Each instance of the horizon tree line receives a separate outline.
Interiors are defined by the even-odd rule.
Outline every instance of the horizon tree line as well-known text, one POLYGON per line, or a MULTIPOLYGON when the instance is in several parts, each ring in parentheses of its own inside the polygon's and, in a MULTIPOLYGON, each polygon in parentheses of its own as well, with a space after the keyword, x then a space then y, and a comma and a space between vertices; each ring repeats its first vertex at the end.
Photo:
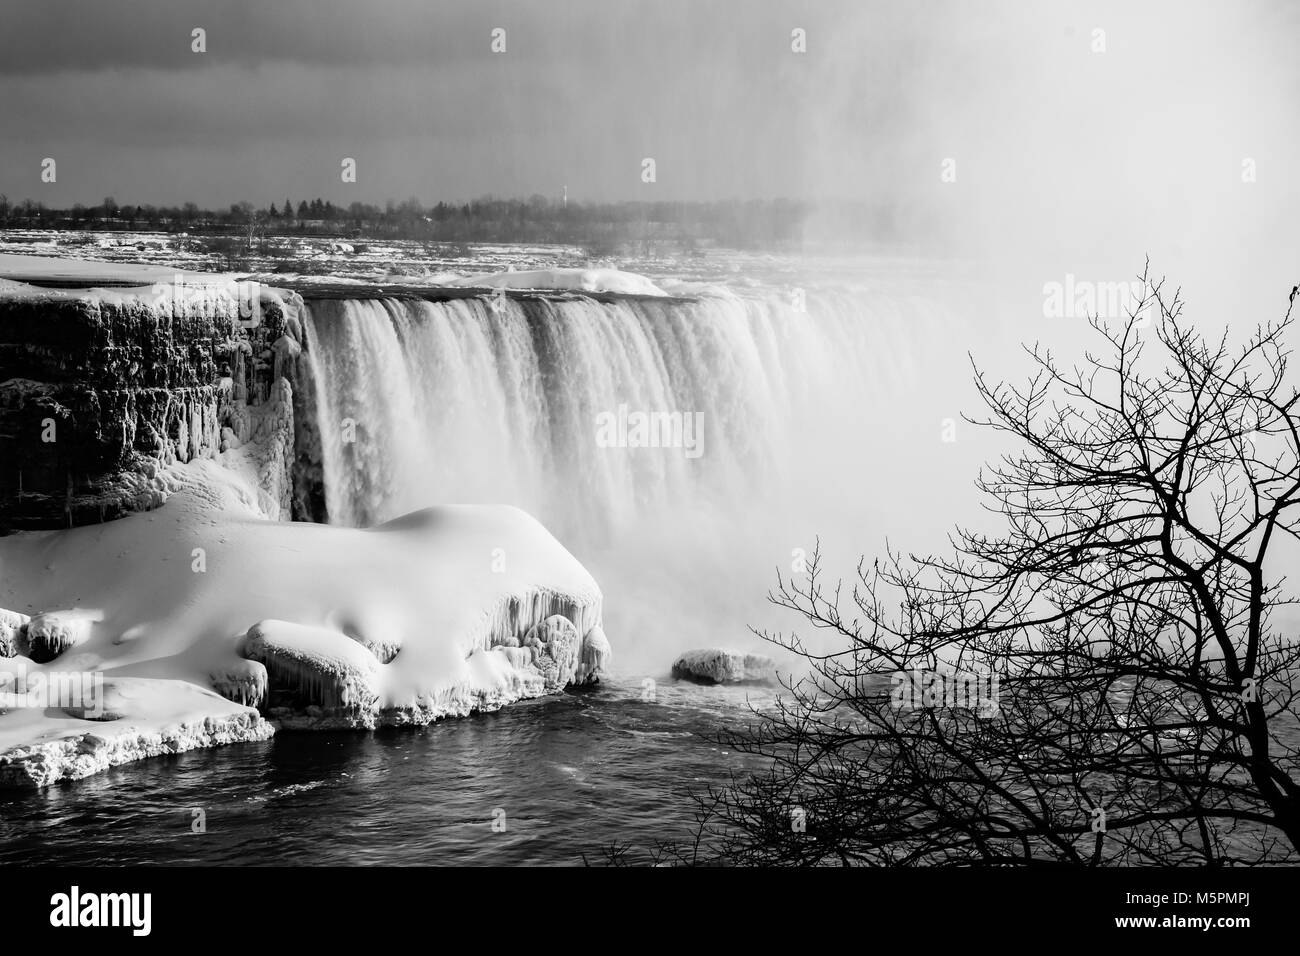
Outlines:
POLYGON ((342 206, 322 197, 274 200, 262 206, 244 200, 222 208, 202 207, 194 202, 172 205, 120 203, 111 195, 94 205, 51 206, 30 198, 12 201, 0 192, 0 229, 46 229, 183 232, 194 234, 244 234, 248 232, 410 239, 427 241, 572 243, 598 247, 641 242, 673 241, 689 249, 702 242, 735 248, 799 248, 808 222, 815 213, 824 227, 828 210, 845 238, 897 239, 901 233, 895 208, 884 202, 837 203, 832 206, 794 199, 580 202, 535 194, 525 199, 488 196, 457 202, 442 200, 426 203, 415 197, 380 204, 358 201, 342 206))

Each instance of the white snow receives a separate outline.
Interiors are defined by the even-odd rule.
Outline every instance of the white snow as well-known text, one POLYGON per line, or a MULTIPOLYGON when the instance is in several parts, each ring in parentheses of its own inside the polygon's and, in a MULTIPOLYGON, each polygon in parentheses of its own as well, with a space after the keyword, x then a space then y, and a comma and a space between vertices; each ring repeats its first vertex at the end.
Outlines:
POLYGON ((587 292, 658 296, 667 296, 665 292, 643 275, 607 268, 553 268, 528 271, 511 271, 465 277, 449 283, 459 287, 540 290, 570 290, 587 292))
POLYGON ((26 625, 24 643, 27 655, 36 661, 50 660, 83 643, 88 639, 93 622, 102 615, 97 611, 84 609, 65 611, 45 611, 32 616, 26 625))
MULTIPOLYGON (((31 706, 12 708, 0 715, 0 788, 42 787, 61 779, 78 779, 130 761, 207 746, 268 739, 275 729, 254 710, 227 700, 208 690, 185 681, 114 678, 104 680, 102 692, 102 720, 80 716, 81 709, 31 706)), ((12 674, 23 659, 0 659, 0 675, 12 674)), ((41 670, 36 665, 27 665, 28 672, 41 670)))
MULTIPOLYGON (((601 592, 590 575, 536 520, 512 506, 447 506, 426 509, 369 530, 266 520, 257 503, 266 498, 237 472, 209 459, 164 469, 173 495, 158 509, 100 525, 0 537, 0 607, 76 631, 77 640, 61 640, 63 655, 42 666, 23 658, 0 659, 0 671, 27 668, 102 674, 107 686, 130 689, 102 722, 20 706, 0 714, 0 783, 41 785, 59 777, 80 776, 139 756, 268 735, 271 727, 242 702, 262 704, 278 682, 292 686, 311 707, 272 715, 292 726, 367 726, 416 723, 498 707, 588 678, 608 653, 603 633, 578 643, 600 625, 601 592)), ((24 623, 18 615, 0 615, 2 621, 24 623)))
POLYGON ((210 274, 183 271, 171 267, 120 262, 104 262, 9 253, 0 253, 0 277, 21 282, 31 279, 54 281, 76 281, 133 282, 142 286, 160 282, 170 282, 178 272, 189 278, 211 278, 210 274))
MULTIPOLYGON (((18 270, 8 270, 3 260, 25 259, 29 257, 0 254, 0 300, 85 301, 97 304, 129 305, 144 304, 165 313, 177 311, 200 315, 239 314, 241 308, 248 312, 247 324, 253 328, 260 320, 248 309, 255 295, 259 309, 277 306, 288 315, 294 314, 299 306, 297 295, 230 273, 195 273, 139 267, 141 274, 129 273, 130 280, 153 278, 149 285, 78 288, 49 288, 3 277, 18 270)), ((20 274, 25 278, 64 279, 120 279, 121 266, 114 266, 111 273, 93 269, 39 270, 20 274)), ((105 265, 63 260, 45 260, 60 266, 86 267, 105 265)))

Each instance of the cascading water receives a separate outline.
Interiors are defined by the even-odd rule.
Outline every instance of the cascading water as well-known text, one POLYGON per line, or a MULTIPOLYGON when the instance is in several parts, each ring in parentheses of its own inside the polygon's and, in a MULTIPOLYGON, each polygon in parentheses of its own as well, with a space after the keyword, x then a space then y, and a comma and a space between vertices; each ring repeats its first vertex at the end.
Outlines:
MULTIPOLYGON (((508 502, 536 515, 591 570, 606 592, 606 620, 618 660, 667 667, 669 648, 745 642, 778 566, 788 564, 796 547, 811 551, 815 534, 844 534, 843 548, 875 550, 887 529, 881 522, 900 509, 885 488, 901 442, 917 444, 917 421, 929 419, 923 444, 938 445, 939 409, 924 410, 926 347, 945 326, 939 307, 908 296, 866 296, 845 289, 806 293, 799 309, 786 290, 717 290, 692 298, 610 300, 541 294, 506 298, 312 300, 306 319, 307 355, 312 365, 326 507, 331 523, 367 526, 437 502, 508 502), (620 415, 633 413, 698 414, 698 451, 673 447, 614 447, 600 428, 620 415)), ((914 491, 920 476, 896 474, 896 484, 914 491)))

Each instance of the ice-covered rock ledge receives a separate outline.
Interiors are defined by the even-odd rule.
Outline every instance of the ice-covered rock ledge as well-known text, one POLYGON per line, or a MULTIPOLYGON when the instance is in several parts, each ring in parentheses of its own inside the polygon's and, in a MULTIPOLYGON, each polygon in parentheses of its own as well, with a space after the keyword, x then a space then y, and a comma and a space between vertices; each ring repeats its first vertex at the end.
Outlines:
POLYGON ((0 279, 0 462, 0 531, 67 527, 99 522, 159 506, 171 491, 162 474, 170 464, 218 456, 255 443, 276 453, 258 462, 268 500, 288 517, 294 430, 293 401, 302 344, 301 299, 294 294, 221 275, 177 273, 152 285, 129 288, 52 289, 0 279))
MULTIPOLYGON (((110 768, 141 759, 219 745, 266 740, 274 734, 274 726, 251 708, 237 705, 192 684, 176 680, 125 679, 104 682, 103 699, 87 712, 82 708, 48 708, 44 711, 12 710, 0 719, 0 789, 37 789, 59 781, 80 779, 110 768)), ((0 661, 0 671, 13 672, 3 666, 10 662, 0 661)))
POLYGON ((160 508, 96 526, 16 533, 0 541, 0 651, 0 671, 101 676, 110 702, 97 719, 81 709, 18 704, 0 715, 0 784, 38 785, 154 754, 266 736, 273 725, 317 728, 419 723, 501 706, 597 679, 609 660, 609 643, 601 629, 601 592, 587 571, 530 515, 505 505, 431 507, 369 530, 267 520, 267 496, 239 461, 200 460, 166 469, 171 495, 160 508), (185 688, 184 707, 163 691, 185 688))

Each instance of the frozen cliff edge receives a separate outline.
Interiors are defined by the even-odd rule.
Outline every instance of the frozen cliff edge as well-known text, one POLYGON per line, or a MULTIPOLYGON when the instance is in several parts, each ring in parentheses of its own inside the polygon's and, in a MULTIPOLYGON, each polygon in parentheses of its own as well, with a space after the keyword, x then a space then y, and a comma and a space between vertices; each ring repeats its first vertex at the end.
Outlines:
POLYGON ((172 464, 219 457, 251 443, 274 445, 278 455, 259 463, 267 513, 289 515, 296 373, 302 348, 301 299, 295 294, 222 275, 177 272, 147 287, 50 289, 0 278, 0 459, 10 466, 0 471, 0 531, 67 527, 100 522, 159 506, 171 492, 162 472, 172 464))
POLYGON ((445 506, 422 510, 368 530, 273 521, 261 510, 267 496, 247 483, 248 471, 206 459, 167 468, 172 493, 162 507, 99 525, 0 537, 0 621, 4 624, 0 663, 0 786, 41 786, 143 757, 269 736, 276 727, 317 729, 412 724, 488 710, 598 679, 608 662, 609 644, 601 628, 601 591, 586 570, 531 515, 508 506, 445 506), (57 675, 99 682, 93 706, 22 698, 36 673, 52 689, 57 675), (42 662, 29 657, 34 624, 41 636, 42 662))

